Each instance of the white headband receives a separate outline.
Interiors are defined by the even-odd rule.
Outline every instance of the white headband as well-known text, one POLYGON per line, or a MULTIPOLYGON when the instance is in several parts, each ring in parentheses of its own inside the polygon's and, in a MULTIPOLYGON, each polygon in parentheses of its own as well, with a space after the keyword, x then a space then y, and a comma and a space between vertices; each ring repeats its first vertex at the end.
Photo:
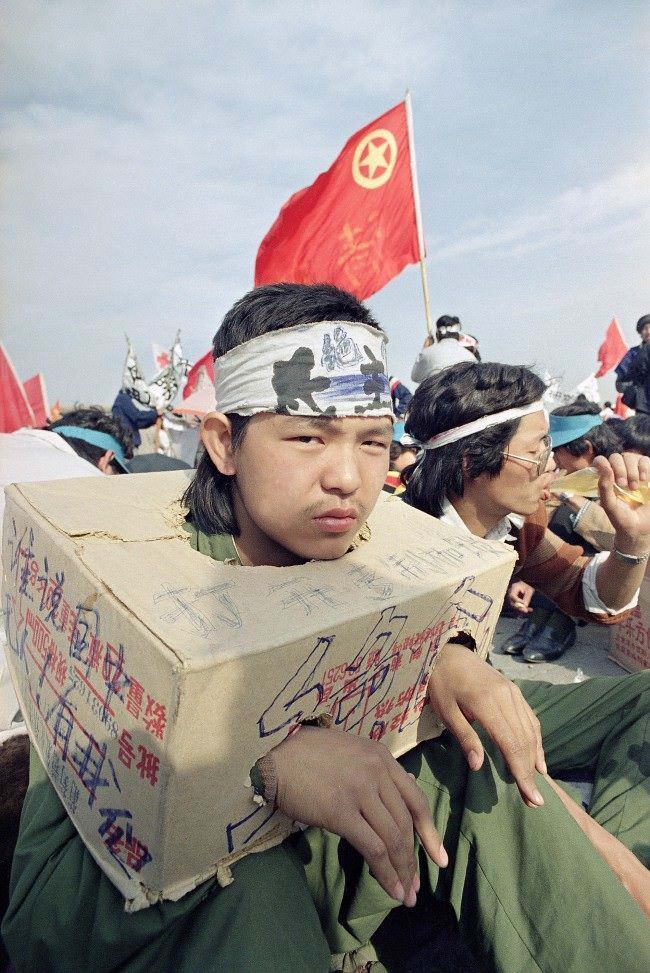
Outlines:
POLYGON ((386 360, 387 336, 375 328, 361 323, 345 321, 325 321, 294 326, 270 332, 239 345, 214 362, 217 407, 222 413, 248 416, 263 412, 304 415, 356 416, 360 415, 393 416, 386 360))
POLYGON ((494 426, 539 411, 546 411, 543 401, 539 400, 526 406, 518 408, 513 408, 494 413, 435 435, 422 445, 423 450, 433 450, 457 441, 494 426))

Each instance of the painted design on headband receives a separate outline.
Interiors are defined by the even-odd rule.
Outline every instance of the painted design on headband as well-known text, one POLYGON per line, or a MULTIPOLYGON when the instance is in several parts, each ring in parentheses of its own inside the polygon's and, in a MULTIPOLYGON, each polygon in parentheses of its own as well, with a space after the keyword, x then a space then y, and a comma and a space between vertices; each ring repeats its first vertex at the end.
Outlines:
POLYGON ((338 367, 350 367, 362 361, 363 357, 355 341, 349 337, 346 330, 338 325, 334 330, 333 336, 326 332, 323 338, 323 349, 320 363, 329 371, 333 371, 338 367))
MULTIPOLYGON (((336 363, 331 366, 346 370, 342 375, 311 377, 315 364, 313 352, 307 347, 298 348, 289 361, 274 362, 271 384, 277 396, 277 412, 284 414, 298 412, 300 400, 315 414, 337 416, 336 400, 347 400, 365 395, 371 400, 367 404, 355 404, 355 413, 360 414, 378 409, 385 409, 386 404, 382 397, 391 394, 384 361, 376 358, 371 349, 364 344, 364 351, 368 360, 364 362, 357 345, 342 328, 336 328, 333 336, 339 332, 337 349, 342 349, 340 358, 335 350, 336 363), (361 362, 359 374, 348 372, 349 366, 361 362), (319 406, 314 397, 317 393, 323 402, 323 407, 319 406)), ((331 334, 326 333, 323 340, 323 348, 333 349, 331 334)), ((325 351, 320 363, 324 364, 325 351)))
POLYGON ((273 376, 271 384, 277 395, 277 411, 282 414, 290 414, 290 410, 296 412, 299 408, 299 401, 303 401, 308 408, 317 413, 334 415, 336 411, 333 405, 324 410, 319 407, 313 397, 313 393, 322 392, 330 386, 330 380, 325 377, 310 377, 315 364, 313 352, 308 348, 303 347, 296 350, 289 361, 278 361, 273 366, 273 376))
POLYGON ((350 321, 325 321, 279 329, 239 345, 215 361, 215 389, 219 411, 244 415, 273 411, 288 415, 354 416, 367 414, 393 416, 386 358, 386 336, 371 326, 350 321))

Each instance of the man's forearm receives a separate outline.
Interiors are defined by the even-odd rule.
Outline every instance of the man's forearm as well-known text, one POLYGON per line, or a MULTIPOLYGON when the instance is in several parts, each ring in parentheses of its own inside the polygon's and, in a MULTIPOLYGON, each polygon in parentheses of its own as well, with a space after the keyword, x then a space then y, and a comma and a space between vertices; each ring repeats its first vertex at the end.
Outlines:
POLYGON ((596 586, 599 597, 607 607, 615 611, 621 611, 632 600, 642 581, 647 567, 647 560, 635 563, 616 556, 616 551, 635 557, 641 557, 650 551, 650 538, 642 537, 635 539, 621 537, 618 533, 614 538, 613 549, 605 561, 599 565, 596 576, 596 586))

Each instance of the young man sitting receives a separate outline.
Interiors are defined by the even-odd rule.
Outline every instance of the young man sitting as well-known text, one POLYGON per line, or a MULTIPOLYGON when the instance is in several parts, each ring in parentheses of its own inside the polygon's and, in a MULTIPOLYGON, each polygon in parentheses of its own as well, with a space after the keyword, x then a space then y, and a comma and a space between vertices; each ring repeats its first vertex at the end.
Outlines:
MULTIPOLYGON (((615 530, 613 550, 587 559, 579 547, 567 544, 548 530, 545 503, 555 471, 547 417, 541 401, 545 383, 526 368, 488 363, 458 364, 424 382, 414 393, 406 429, 424 447, 419 463, 407 470, 406 502, 450 524, 484 538, 513 544, 518 556, 515 576, 543 592, 569 614, 603 624, 617 623, 635 603, 650 551, 650 505, 632 508, 615 492, 614 485, 633 488, 650 477, 650 459, 631 453, 592 458, 599 473, 600 501, 615 530)), ((614 743, 627 706, 639 703, 638 724, 623 731, 637 737, 638 747, 645 747, 650 672, 618 679, 593 679, 581 685, 555 686, 526 680, 516 683, 541 722, 543 746, 552 771, 594 765, 597 776, 588 819, 550 782, 576 820, 622 878, 620 864, 625 860, 638 877, 637 900, 649 911, 648 874, 592 824, 597 820, 648 865, 647 786, 630 789, 627 768, 631 748, 640 755, 628 736, 623 744, 614 743)), ((435 691, 431 700, 450 729, 462 715, 436 702, 435 691)), ((648 773, 638 764, 630 778, 637 782, 648 773)), ((444 648, 434 678, 444 666, 444 648)), ((472 734, 468 729, 466 749, 470 750, 472 734)))
MULTIPOLYGON (((400 922, 393 931, 399 949, 380 946, 382 920, 397 908, 413 907, 422 884, 423 922, 433 924, 441 903, 451 902, 486 969, 579 969, 572 961, 577 940, 582 969, 618 961, 625 947, 636 956, 647 931, 642 913, 579 828, 574 837, 588 894, 578 899, 570 931, 562 904, 576 877, 568 856, 557 858, 548 850, 574 832, 574 822, 538 770, 546 771, 538 723, 522 695, 463 646, 446 646, 429 682, 435 712, 446 718, 460 745, 449 734, 416 748, 398 762, 381 743, 323 727, 304 726, 256 764, 257 788, 291 817, 311 827, 274 849, 244 858, 233 867, 234 883, 222 889, 211 879, 175 903, 165 902, 125 915, 121 897, 92 860, 35 759, 14 866, 12 896, 3 929, 17 971, 38 969, 220 971, 304 971, 353 970, 392 952, 387 968, 406 972, 412 947, 400 922), (519 889, 558 878, 557 894, 544 887, 535 916, 519 889), (479 722, 496 745, 481 741, 467 719, 479 722), (599 917, 594 929, 589 920, 593 909, 599 917)), ((274 285, 250 292, 227 315, 214 343, 217 400, 223 412, 208 415, 202 428, 206 454, 186 495, 192 545, 221 561, 284 566, 316 558, 337 559, 354 545, 386 477, 392 421, 381 334, 367 310, 350 296, 328 286, 274 285), (334 328, 359 349, 330 379, 316 363, 334 328)))

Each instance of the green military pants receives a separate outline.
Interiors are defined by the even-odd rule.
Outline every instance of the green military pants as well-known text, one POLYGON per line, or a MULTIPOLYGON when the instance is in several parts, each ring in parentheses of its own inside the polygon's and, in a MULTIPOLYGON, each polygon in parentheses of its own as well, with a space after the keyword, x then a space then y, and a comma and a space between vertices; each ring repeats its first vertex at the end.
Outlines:
MULTIPOLYGON (((177 903, 163 903, 134 914, 124 914, 121 898, 84 848, 49 782, 38 767, 26 800, 12 878, 11 902, 2 930, 17 971, 80 970, 91 972, 160 970, 289 973, 327 973, 331 950, 334 969, 349 969, 379 957, 371 939, 395 903, 382 891, 354 850, 334 835, 313 828, 277 848, 243 860, 234 867, 235 883, 223 890, 210 880, 177 903)), ((426 862, 421 877, 437 899, 451 901, 464 935, 484 968, 509 973, 600 973, 645 971, 650 965, 649 923, 551 790, 540 780, 545 807, 530 809, 524 805, 499 754, 487 740, 485 766, 478 772, 469 771, 457 743, 448 734, 413 750, 401 760, 423 788, 451 859, 447 870, 426 862)), ((522 681, 521 689, 540 719, 550 773, 577 767, 594 767, 595 783, 591 809, 594 816, 648 864, 649 672, 617 679, 595 679, 569 687, 522 681)), ((387 968, 399 973, 399 960, 387 968)))
MULTIPOLYGON (((400 760, 427 794, 435 823, 449 853, 450 865, 443 871, 426 859, 426 879, 437 898, 452 902, 464 937, 485 969, 514 973, 544 971, 556 973, 610 973, 614 969, 632 973, 650 968, 650 924, 543 779, 538 782, 546 803, 542 809, 525 807, 500 754, 483 733, 486 760, 480 772, 469 771, 460 748, 449 734, 415 749, 400 760)), ((600 678, 565 686, 529 681, 517 682, 540 719, 549 773, 591 766, 595 778, 589 813, 648 865, 650 836, 650 672, 610 679, 600 678)), ((393 903, 353 855, 343 857, 346 874, 336 867, 340 843, 327 833, 310 830, 307 834, 313 853, 305 868, 327 937, 341 967, 347 970, 377 957, 371 937, 393 903)))

